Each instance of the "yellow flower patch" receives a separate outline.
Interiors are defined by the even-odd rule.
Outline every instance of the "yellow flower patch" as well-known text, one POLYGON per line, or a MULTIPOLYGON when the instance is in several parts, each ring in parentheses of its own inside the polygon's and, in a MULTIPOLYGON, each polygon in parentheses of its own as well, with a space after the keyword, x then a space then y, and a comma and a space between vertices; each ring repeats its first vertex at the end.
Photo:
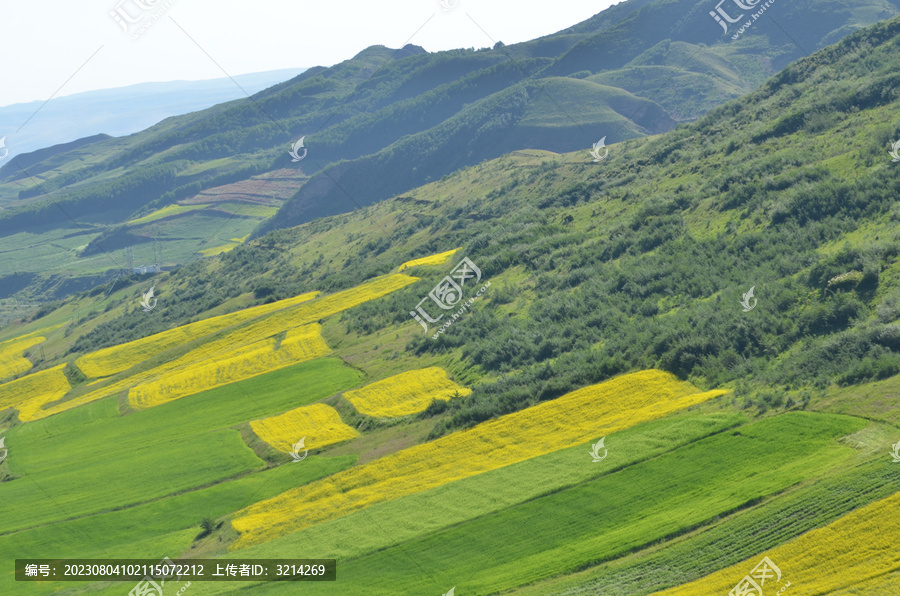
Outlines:
POLYGON ((196 387, 206 387, 217 379, 232 378, 254 369, 253 375, 269 372, 249 362, 248 354, 258 352, 268 358, 268 362, 276 364, 289 356, 299 362, 300 355, 307 352, 315 354, 329 349, 324 345, 306 341, 304 332, 289 333, 280 347, 287 351, 279 355, 272 354, 275 341, 272 337, 284 331, 303 326, 357 305, 383 296, 417 281, 416 277, 397 274, 376 278, 354 288, 282 309, 206 343, 176 359, 110 384, 51 408, 34 410, 27 420, 35 420, 134 388, 142 386, 138 391, 130 393, 129 400, 138 407, 148 407, 161 404, 195 392, 196 387), (239 357, 244 357, 242 361, 224 363, 227 370, 215 365, 239 357), (195 378, 189 370, 195 367, 202 369, 195 378), (171 382, 167 382, 170 376, 177 376, 171 382))
POLYGON ((242 548, 345 515, 377 503, 424 491, 450 482, 590 441, 645 421, 655 419, 726 393, 722 390, 701 392, 694 386, 662 371, 646 370, 574 391, 559 398, 399 452, 294 489, 236 512, 232 525, 241 535, 232 548, 242 548))
POLYGON ((76 364, 87 377, 92 378, 111 376, 157 355, 166 350, 224 329, 276 311, 309 301, 317 296, 319 292, 310 292, 295 297, 258 306, 192 323, 124 344, 107 348, 82 356, 76 360, 76 364))
POLYGON ((459 248, 437 254, 408 261, 404 263, 400 266, 398 271, 402 272, 410 268, 417 266, 442 265, 446 263, 460 248, 459 248))
POLYGON ((34 337, 26 339, 19 339, 11 340, 0 345, 0 379, 6 379, 28 371, 32 368, 32 362, 23 356, 26 351, 30 348, 45 341, 45 337, 34 337))
POLYGON ((342 422, 337 411, 325 404, 314 404, 295 409, 281 415, 249 422, 253 432, 265 442, 281 452, 291 453, 293 445, 305 437, 305 449, 315 449, 357 437, 359 434, 356 430, 342 422))
POLYGON ((315 324, 289 331, 279 346, 273 337, 243 346, 200 362, 190 363, 181 370, 163 375, 152 381, 139 384, 129 391, 129 404, 136 409, 144 409, 166 403, 187 396, 276 370, 325 355, 331 351, 321 336, 321 325, 315 324))
POLYGON ((55 367, 26 376, 4 384, 0 385, 0 410, 10 407, 16 407, 19 411, 20 419, 24 420, 23 414, 40 408, 43 404, 55 401, 62 398, 72 388, 63 371, 65 364, 55 367))
POLYGON ((436 399, 448 400, 456 396, 464 396, 472 393, 471 389, 460 386, 449 379, 445 371, 437 366, 423 369, 405 372, 371 384, 358 390, 348 391, 343 395, 361 413, 375 417, 393 417, 413 414, 423 411, 436 399))
POLYGON ((858 586, 900 568, 900 549, 895 548, 900 541, 900 491, 887 498, 870 504, 852 512, 824 527, 810 531, 773 549, 693 582, 656 593, 668 596, 706 596, 710 594, 726 594, 754 569, 764 556, 782 571, 782 581, 775 583, 775 577, 765 581, 765 594, 775 594, 790 582, 785 594, 792 596, 809 596, 834 593, 850 586, 858 586))

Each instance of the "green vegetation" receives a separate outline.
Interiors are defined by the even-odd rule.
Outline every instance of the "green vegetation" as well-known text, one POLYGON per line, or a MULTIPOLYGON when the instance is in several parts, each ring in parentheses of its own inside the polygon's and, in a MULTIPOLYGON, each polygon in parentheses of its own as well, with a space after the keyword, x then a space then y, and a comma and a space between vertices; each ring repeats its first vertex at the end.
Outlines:
POLYGON ((707 387, 733 384, 739 405, 761 411, 805 406, 830 383, 851 384, 888 377, 900 370, 896 257, 900 254, 900 238, 891 223, 900 176, 887 154, 888 140, 900 134, 889 84, 899 66, 891 41, 900 26, 896 20, 858 33, 813 59, 798 63, 753 94, 663 136, 613 146, 610 157, 598 166, 583 153, 560 157, 535 152, 509 156, 456 173, 405 196, 357 212, 274 233, 225 253, 212 265, 198 262, 174 272, 166 281, 179 303, 141 324, 120 316, 95 327, 79 345, 96 349, 172 325, 228 299, 252 292, 259 298, 277 299, 312 290, 335 291, 390 271, 408 259, 461 245, 494 286, 464 319, 435 341, 424 335, 407 313, 447 271, 422 271, 423 282, 342 315, 348 341, 391 340, 400 351, 432 361, 444 359, 447 370, 464 369, 474 395, 451 402, 434 435, 519 409, 626 371, 659 367, 707 387), (826 129, 812 116, 801 124, 772 124, 757 115, 779 111, 788 102, 796 114, 830 113, 826 129), (754 311, 743 313, 739 300, 753 286, 759 302, 754 311), (865 125, 860 124, 859 109, 866 109, 865 125))
POLYGON ((145 216, 128 221, 127 224, 132 225, 138 225, 155 221, 178 214, 188 212, 206 207, 208 205, 199 204, 201 205, 180 206, 182 205, 170 205, 145 216))
POLYGON ((717 413, 705 415, 683 415, 641 424, 610 436, 606 445, 614 446, 603 466, 590 466, 589 445, 580 445, 461 480, 421 493, 374 505, 358 512, 236 552, 235 556, 277 558, 278 552, 291 552, 307 544, 315 544, 320 555, 345 559, 354 558, 411 540, 422 538, 434 532, 593 480, 617 470, 674 450, 713 434, 721 432, 744 421, 742 415, 717 413), (390 533, 371 531, 378 526, 391 529, 390 533))
MULTIPOLYGON (((192 549, 202 529, 199 524, 204 515, 214 520, 255 502, 278 494, 293 487, 307 483, 349 467, 354 461, 353 456, 329 458, 312 456, 304 460, 304 466, 285 465, 115 511, 107 511, 75 519, 62 519, 53 524, 15 532, 0 536, 0 551, 16 558, 36 557, 101 558, 112 556, 129 558, 164 557, 163 553, 180 553, 192 549)), ((14 581, 10 573, 0 576, 0 590, 8 594, 46 594, 44 587, 14 581)), ((110 593, 121 593, 122 583, 110 593)), ((91 594, 97 592, 96 586, 92 584, 91 594)))
POLYGON ((14 445, 18 456, 8 464, 17 480, 0 484, 0 498, 8 504, 0 532, 12 531, 135 505, 218 482, 264 467, 264 463, 247 447, 238 431, 230 428, 254 418, 272 415, 322 399, 356 384, 360 375, 336 359, 321 359, 297 365, 126 416, 119 415, 117 398, 109 398, 36 422, 17 427, 6 434, 8 446, 14 445), (29 482, 27 478, 39 478, 40 482, 29 482), (62 453, 58 445, 66 445, 62 453))
POLYGON ((278 215, 263 209, 235 225, 230 238, 282 228, 392 197, 465 167, 516 150, 536 148, 558 152, 586 149, 604 135, 610 144, 671 129, 676 122, 688 122, 756 87, 793 60, 842 38, 855 29, 898 14, 898 9, 879 0, 857 0, 852 8, 841 3, 824 11, 788 4, 778 7, 778 22, 802 30, 794 44, 775 23, 757 22, 752 34, 734 42, 690 0, 654 1, 618 6, 560 32, 520 44, 430 53, 412 44, 397 50, 376 45, 331 68, 319 67, 248 98, 166 120, 138 134, 115 139, 103 135, 17 157, 14 165, 0 169, 0 235, 11 236, 25 229, 44 246, 62 229, 93 232, 76 245, 59 249, 57 260, 31 259, 24 246, 10 254, 21 269, 36 276, 14 292, 23 301, 46 299, 46 286, 57 275, 82 278, 79 283, 57 289, 59 298, 100 282, 95 273, 121 271, 125 248, 157 240, 165 246, 163 262, 171 268, 198 259, 204 250, 225 245, 223 241, 210 242, 218 227, 205 208, 183 213, 181 218, 143 219, 150 214, 178 204, 204 203, 223 188, 278 173, 297 172, 299 177, 268 207, 281 209, 278 215), (285 149, 304 133, 315 160, 292 164, 285 149), (177 227, 182 218, 196 234, 177 227), (138 227, 121 228, 137 219, 138 227), (346 192, 334 190, 336 179, 346 192))
POLYGON ((883 460, 864 464, 839 476, 825 478, 732 516, 727 516, 699 534, 690 535, 666 545, 661 549, 632 558, 605 563, 581 574, 541 583, 512 592, 518 596, 552 594, 571 596, 603 593, 614 590, 623 596, 642 595, 691 581, 754 556, 814 528, 821 527, 862 506, 887 497, 896 492, 895 484, 900 477, 900 469, 883 460))
MULTIPOLYGON (((769 495, 846 463, 853 455, 853 449, 835 444, 835 439, 866 426, 865 420, 809 413, 788 413, 688 444, 663 455, 629 465, 616 472, 477 518, 373 553, 342 558, 340 586, 323 583, 305 586, 306 591, 316 594, 368 592, 373 594, 430 593, 455 584, 460 592, 475 594, 492 593, 607 560, 709 523, 718 516, 746 507, 769 495), (773 467, 769 454, 777 450, 780 464, 773 467)), ((372 533, 382 531, 380 517, 356 514, 356 527, 367 526, 372 533)), ((289 586, 262 586, 253 593, 288 593, 289 586)), ((589 467, 585 445, 580 465, 589 467)))
MULTIPOLYGON (((743 560, 894 492, 899 471, 887 459, 899 419, 895 405, 900 369, 900 169, 886 152, 900 135, 900 18, 873 26, 790 66, 750 94, 659 136, 639 138, 707 108, 762 73, 750 38, 728 46, 661 41, 648 15, 670 25, 686 4, 649 2, 641 12, 623 4, 554 38, 490 50, 425 53, 410 45, 399 60, 386 48, 372 48, 331 69, 315 69, 256 98, 280 125, 241 101, 137 134, 118 157, 86 163, 96 180, 66 169, 44 177, 67 204, 86 213, 144 180, 148 195, 115 217, 55 237, 69 253, 97 251, 81 265, 101 276, 102 246, 158 225, 160 238, 191 238, 193 255, 206 231, 216 229, 214 247, 250 233, 246 223, 272 206, 244 210, 224 193, 207 208, 155 220, 215 181, 240 175, 230 157, 244 151, 250 172, 288 167, 287 134, 333 121, 307 143, 346 190, 371 190, 370 200, 401 194, 365 208, 265 234, 215 258, 199 260, 155 277, 115 276, 0 331, 0 341, 52 326, 34 371, 68 362, 67 378, 77 385, 87 381, 71 363, 78 355, 237 308, 312 291, 335 292, 390 272, 407 260, 464 247, 446 266, 417 268, 421 282, 329 318, 323 331, 334 355, 138 412, 121 412, 121 395, 22 425, 10 411, 0 413, 0 431, 12 456, 2 464, 0 550, 19 556, 320 556, 340 557, 339 583, 303 585, 310 593, 437 594, 457 585, 459 593, 619 593, 637 596, 693 579, 743 560), (607 436, 608 459, 593 465, 586 444, 385 503, 234 553, 229 517, 245 506, 350 466, 634 370, 656 367, 705 388, 730 387, 734 392, 680 414, 607 436), (389 424, 354 414, 339 393, 368 379, 438 365, 474 392, 389 424), (325 399, 363 435, 294 466, 251 436, 247 422, 325 399), (435 341, 408 314, 464 255, 475 262, 492 288, 435 341), (596 133, 569 155, 522 148, 529 134, 546 143, 600 123, 611 127, 608 159, 594 164, 586 152, 596 133), (153 283, 161 307, 143 314, 137 300, 153 283), (613 42, 643 26, 650 32, 612 51, 613 42), (759 303, 746 312, 740 301, 752 286, 759 303), (554 99, 569 107, 574 123, 554 112, 554 99), (658 102, 653 96, 668 78, 678 81, 658 102), (116 226, 149 215, 134 231, 116 226)), ((323 172, 309 171, 310 178, 269 227, 306 220, 338 204, 323 172)), ((846 12, 836 9, 798 36, 814 47, 848 23, 846 12)), ((23 297, 48 281, 5 265, 6 277, 23 297)), ((20 222, 52 206, 37 194, 23 199, 20 222)), ((255 593, 288 593, 295 585, 250 586, 255 593)), ((198 595, 246 586, 196 585, 198 595)), ((20 252, 31 242, 23 232, 9 239, 20 252)), ((12 184, 1 173, 0 199, 12 184)))

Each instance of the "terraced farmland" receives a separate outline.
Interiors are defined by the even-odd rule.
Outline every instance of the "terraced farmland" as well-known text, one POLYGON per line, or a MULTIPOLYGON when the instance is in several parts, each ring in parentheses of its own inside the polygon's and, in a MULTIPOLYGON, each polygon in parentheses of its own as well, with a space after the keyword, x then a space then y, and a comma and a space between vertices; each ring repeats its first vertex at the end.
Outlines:
POLYGON ((726 392, 720 391, 703 392, 667 373, 650 370, 623 376, 598 385, 584 388, 550 402, 484 423, 474 428, 405 450, 337 475, 322 482, 299 488, 253 506, 237 514, 232 524, 241 534, 235 548, 262 542, 378 503, 418 492, 557 450, 701 403, 726 392))
MULTIPOLYGON (((617 557, 702 525, 765 497, 845 465, 856 453, 836 440, 865 426, 866 421, 844 416, 793 413, 734 428, 742 419, 733 415, 687 415, 645 423, 610 436, 607 444, 612 450, 602 465, 590 462, 589 442, 387 502, 376 504, 341 518, 320 523, 263 544, 232 552, 232 556, 266 557, 314 543, 320 556, 340 558, 341 585, 309 585, 312 594, 362 593, 383 594, 439 593, 454 585, 460 593, 489 594, 561 574, 617 557), (780 466, 772 466, 765 454, 778 448, 780 466)), ((263 585, 252 593, 289 594, 289 587, 263 585)), ((645 594, 620 588, 601 593, 645 594)), ((545 588, 532 593, 557 593, 545 588)), ((764 523, 762 511, 755 518, 764 523)))
POLYGON ((60 399, 70 390, 71 386, 63 371, 66 365, 64 364, 38 372, 0 385, 0 409, 11 407, 16 407, 23 411, 31 411, 46 403, 60 399))
MULTIPOLYGON (((334 472, 351 464, 354 458, 307 458, 303 465, 261 472, 266 466, 246 445, 234 427, 260 414, 274 415, 323 398, 359 382, 359 374, 338 360, 326 358, 297 365, 126 416, 119 415, 117 400, 104 400, 12 429, 6 436, 11 455, 6 462, 15 480, 0 483, 0 499, 6 504, 0 520, 0 550, 16 556, 50 551, 69 556, 108 556, 108 549, 120 544, 121 551, 143 556, 163 547, 177 553, 190 547, 202 517, 224 515, 259 498, 334 472), (45 440, 51 432, 55 440, 45 440)), ((0 593, 17 594, 22 585, 13 585, 11 574, 0 574, 0 593)), ((36 586, 29 586, 33 593, 42 593, 36 586)))
MULTIPOLYGON (((321 340, 310 339, 310 332, 289 332, 295 329, 382 296, 416 282, 418 278, 396 274, 374 279, 355 288, 310 300, 308 294, 292 299, 300 303, 273 312, 220 335, 180 356, 153 368, 99 387, 50 407, 45 407, 51 400, 36 401, 18 415, 22 421, 33 421, 126 391, 145 383, 149 384, 129 397, 135 407, 147 407, 157 401, 161 404, 176 395, 183 396, 209 387, 208 383, 215 383, 218 373, 225 379, 229 373, 215 364, 217 359, 232 359, 233 375, 260 374, 263 370, 250 364, 246 357, 249 353, 269 350, 272 364, 285 364, 292 358, 321 355, 325 347, 321 340), (268 339, 287 331, 291 334, 279 342, 285 345, 285 353, 279 354, 272 350, 278 341, 268 339), (209 367, 199 373, 188 370, 200 364, 209 367), (182 385, 166 388, 169 378, 182 385)), ((120 350, 111 348, 88 360, 87 368, 95 374, 122 368, 147 359, 150 353, 159 353, 184 341, 183 333, 176 328, 163 337, 154 336, 129 344, 120 350)), ((249 315, 233 312, 225 322, 233 322, 249 315)), ((220 319, 213 325, 225 325, 220 319)), ((79 367, 85 363, 78 359, 79 367)))
POLYGON ((675 596, 705 596, 712 593, 725 593, 730 590, 757 565, 759 559, 765 556, 778 566, 784 576, 776 585, 774 576, 769 580, 774 589, 782 589, 789 581, 791 594, 806 596, 825 594, 870 582, 878 585, 884 577, 900 568, 900 550, 894 547, 900 540, 900 491, 887 498, 868 505, 847 515, 827 526, 814 530, 778 547, 692 583, 657 593, 675 596))
POLYGON ((32 337, 25 339, 15 339, 0 344, 0 380, 6 379, 30 370, 33 367, 31 361, 24 357, 24 353, 30 348, 45 341, 45 337, 32 337))
MULTIPOLYGON (((456 586, 459 593, 489 594, 609 560, 710 521, 765 495, 776 493, 804 479, 815 477, 848 461, 854 454, 854 449, 839 445, 836 439, 866 426, 863 420, 823 415, 788 414, 742 427, 738 433, 724 433, 602 477, 487 516, 346 562, 342 568, 342 589, 354 594, 363 589, 372 594, 430 593, 442 586, 456 586), (772 466, 766 455, 777 448, 781 466, 772 466), (427 574, 418 565, 427 565, 427 574)), ((316 586, 310 593, 337 593, 332 586, 316 586)), ((260 593, 288 593, 271 586, 260 593)))
POLYGON ((646 460, 746 422, 740 414, 682 415, 642 423, 616 433, 608 439, 613 447, 604 466, 584 465, 591 462, 586 445, 581 444, 463 479, 396 500, 375 504, 363 510, 292 533, 268 542, 234 552, 233 556, 271 557, 313 542, 323 556, 354 558, 473 519, 606 475, 611 471, 646 460), (369 531, 375 520, 383 526, 393 528, 390 533, 369 531))
POLYGON ((306 449, 318 449, 336 443, 357 437, 359 433, 341 421, 339 414, 332 408, 324 404, 315 404, 294 409, 281 415, 250 422, 251 428, 258 437, 271 446, 286 453, 291 453, 293 445, 300 439, 304 437, 306 449))
POLYGON ((470 395, 472 391, 455 383, 448 378, 446 372, 438 367, 429 368, 405 372, 371 384, 359 389, 346 392, 343 396, 361 413, 375 417, 393 417, 409 415, 424 411, 435 399, 448 400, 454 397, 470 395))
POLYGON ((92 352, 77 359, 76 364, 90 378, 106 377, 125 370, 156 356, 165 351, 232 326, 311 300, 318 296, 318 292, 311 292, 287 299, 246 309, 225 315, 213 317, 182 326, 135 341, 92 352))
POLYGON ((407 261, 400 265, 398 271, 403 272, 408 269, 418 266, 433 266, 442 265, 449 261, 452 256, 458 252, 461 248, 458 248, 436 254, 407 261))

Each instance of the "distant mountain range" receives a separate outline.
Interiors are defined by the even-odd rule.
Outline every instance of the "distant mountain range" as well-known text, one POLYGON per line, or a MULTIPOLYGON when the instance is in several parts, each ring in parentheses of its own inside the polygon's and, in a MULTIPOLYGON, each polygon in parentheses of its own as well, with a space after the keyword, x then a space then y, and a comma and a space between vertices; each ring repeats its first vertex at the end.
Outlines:
POLYGON ((117 88, 85 92, 54 98, 47 102, 37 101, 0 107, 0 137, 7 136, 7 146, 10 158, 17 155, 99 134, 122 136, 143 130, 168 117, 185 114, 221 103, 246 97, 246 93, 252 94, 304 72, 306 68, 294 68, 235 76, 233 81, 228 78, 194 81, 177 81, 140 84, 117 88))

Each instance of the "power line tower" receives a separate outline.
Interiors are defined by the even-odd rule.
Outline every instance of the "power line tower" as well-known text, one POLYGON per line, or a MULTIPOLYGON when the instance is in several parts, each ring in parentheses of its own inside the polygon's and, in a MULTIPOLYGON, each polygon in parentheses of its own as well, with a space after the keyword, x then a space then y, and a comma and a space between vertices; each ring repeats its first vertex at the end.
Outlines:
POLYGON ((161 272, 161 263, 162 259, 161 250, 161 245, 158 239, 155 239, 154 246, 154 271, 158 273, 161 272))
POLYGON ((134 263, 133 246, 128 246, 126 249, 126 261, 128 270, 127 273, 130 274, 134 271, 134 263))

